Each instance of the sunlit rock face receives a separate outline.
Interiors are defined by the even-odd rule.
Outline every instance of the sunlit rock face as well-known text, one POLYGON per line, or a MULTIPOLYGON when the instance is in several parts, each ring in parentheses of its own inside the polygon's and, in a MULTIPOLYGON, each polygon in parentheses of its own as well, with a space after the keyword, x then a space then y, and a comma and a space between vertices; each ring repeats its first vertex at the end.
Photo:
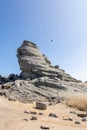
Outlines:
MULTIPOLYGON (((5 77, 0 76, 0 95, 7 97, 9 100, 13 100, 14 101, 18 100, 25 103, 27 102, 34 101, 48 101, 54 102, 54 98, 56 102, 61 101, 59 97, 58 99, 58 93, 61 97, 67 97, 69 92, 73 96, 78 90, 78 92, 82 92, 82 88, 85 88, 83 90, 84 93, 84 90, 87 91, 87 85, 83 87, 82 86, 82 84, 79 88, 79 81, 72 77, 64 71, 65 70, 60 69, 58 65, 52 66, 51 63, 45 55, 43 55, 35 44, 29 41, 23 41, 22 45, 17 49, 17 54, 19 65, 21 70, 21 74, 20 75, 10 74, 9 76, 5 77)), ((55 56, 56 58, 56 55, 55 56)))
POLYGON ((38 74, 42 71, 46 70, 44 71, 48 70, 50 64, 50 60, 49 62, 46 56, 41 54, 41 53, 36 45, 36 44, 33 43, 28 41, 23 41, 23 44, 19 47, 17 51, 17 55, 20 67, 21 71, 22 69, 22 74, 24 73, 25 75, 25 72, 28 76, 28 73, 33 73, 33 74, 38 72, 38 74))
POLYGON ((57 78, 61 80, 71 81, 73 82, 75 81, 76 83, 76 79, 72 78, 69 74, 65 73, 64 70, 60 69, 59 66, 52 66, 51 63, 46 56, 41 53, 36 44, 29 41, 23 41, 23 44, 18 48, 17 53, 18 61, 20 66, 21 72, 22 70, 21 75, 21 77, 26 79, 27 78, 33 79, 36 78, 44 76, 47 76, 53 78, 57 78))

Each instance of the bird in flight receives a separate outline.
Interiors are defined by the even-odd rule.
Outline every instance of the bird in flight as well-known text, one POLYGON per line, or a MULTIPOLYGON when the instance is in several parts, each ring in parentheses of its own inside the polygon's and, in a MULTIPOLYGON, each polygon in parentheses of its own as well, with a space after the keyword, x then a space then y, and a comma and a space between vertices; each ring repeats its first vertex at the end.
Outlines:
POLYGON ((51 41, 52 42, 53 42, 52 38, 51 41))

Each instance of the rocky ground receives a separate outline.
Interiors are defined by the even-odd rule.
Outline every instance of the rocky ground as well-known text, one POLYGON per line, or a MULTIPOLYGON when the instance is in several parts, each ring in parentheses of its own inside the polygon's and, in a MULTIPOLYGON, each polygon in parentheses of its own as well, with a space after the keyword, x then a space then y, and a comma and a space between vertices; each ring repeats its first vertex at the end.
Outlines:
MULTIPOLYGON (((35 103, 25 104, 18 102, 20 101, 13 102, 15 101, 9 101, 3 97, 1 95, 0 97, 0 130, 35 130, 42 130, 42 128, 46 128, 44 130, 47 128, 49 128, 51 130, 59 130, 57 129, 64 130, 87 130, 87 111, 81 111, 77 109, 74 106, 74 108, 67 106, 65 102, 60 103, 52 105, 48 105, 46 110, 39 110, 35 108, 35 103), (32 120, 32 118, 33 116, 35 120, 32 120)), ((87 102, 87 96, 83 98, 86 100, 86 104, 87 102)), ((74 100, 77 102, 78 102, 78 100, 74 100)), ((83 99, 82 97, 80 98, 80 97, 78 98, 83 99)), ((84 103, 82 102, 81 102, 82 104, 84 103)), ((87 108, 87 103, 86 106, 87 108)), ((69 99, 68 100, 69 102, 69 99)))
MULTIPOLYGON (((19 65, 20 65, 21 73, 20 75, 10 74, 11 75, 5 77, 1 76, 0 77, 0 126, 0 130, 39 130, 44 129, 59 130, 57 129, 64 130, 69 130, 67 129, 76 130, 86 130, 87 128, 87 82, 84 83, 74 78, 68 74, 62 69, 57 65, 53 66, 52 67, 51 63, 46 56, 41 53, 38 48, 34 43, 28 41, 24 41, 22 45, 17 49, 17 54, 19 65), (35 102, 44 103, 44 108, 48 107, 47 108, 46 110, 39 110, 35 108, 35 102)), ((40 104, 39 107, 43 107, 40 104)))

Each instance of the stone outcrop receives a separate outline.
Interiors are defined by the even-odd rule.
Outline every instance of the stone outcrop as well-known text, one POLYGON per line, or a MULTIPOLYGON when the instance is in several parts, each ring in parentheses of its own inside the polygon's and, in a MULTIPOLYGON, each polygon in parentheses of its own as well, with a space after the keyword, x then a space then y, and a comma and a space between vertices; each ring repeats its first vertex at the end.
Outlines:
POLYGON ((22 71, 22 76, 24 73, 25 78, 26 77, 30 76, 30 73, 34 75, 34 74, 38 73, 38 75, 41 71, 48 70, 49 64, 49 62, 46 57, 41 54, 38 48, 34 43, 26 41, 25 40, 20 48, 18 48, 17 53, 19 63, 20 67, 20 68, 22 71), (28 74, 29 72, 29 76, 28 74))
POLYGON ((52 78, 56 78, 55 77, 60 79, 63 80, 75 82, 79 82, 77 80, 73 78, 68 74, 67 74, 63 71, 65 70, 59 69, 59 66, 52 66, 51 63, 46 56, 42 54, 36 45, 36 44, 33 43, 28 41, 24 41, 22 45, 18 48, 17 53, 18 60, 19 62, 20 68, 22 71, 21 76, 26 79, 27 78, 31 78, 35 79, 33 78, 40 76, 38 77, 47 76, 52 78))
POLYGON ((79 81, 72 77, 64 71, 65 70, 60 69, 58 65, 54 66, 51 65, 51 63, 47 57, 41 53, 37 46, 33 43, 28 41, 24 41, 22 45, 18 48, 17 53, 18 61, 20 66, 21 72, 21 73, 19 76, 14 74, 10 74, 9 76, 5 77, 0 76, 0 95, 7 97, 10 100, 18 100, 22 102, 39 101, 43 101, 56 102, 61 101, 67 96, 70 91, 72 95, 76 93, 77 92, 87 92, 87 86, 80 84, 79 81))

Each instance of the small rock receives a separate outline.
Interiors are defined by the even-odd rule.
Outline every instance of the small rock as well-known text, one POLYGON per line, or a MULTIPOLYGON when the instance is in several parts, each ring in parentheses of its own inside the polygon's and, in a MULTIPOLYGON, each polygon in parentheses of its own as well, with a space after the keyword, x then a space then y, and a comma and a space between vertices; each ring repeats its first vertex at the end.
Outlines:
POLYGON ((44 103, 36 102, 36 107, 37 109, 46 110, 47 109, 47 105, 44 103))
POLYGON ((76 89, 74 91, 78 92, 76 89))
POLYGON ((37 120, 37 117, 36 116, 32 116, 30 120, 37 120))
POLYGON ((24 113, 29 114, 29 111, 27 110, 25 110, 24 113))
POLYGON ((58 68, 59 68, 59 65, 56 65, 53 67, 58 68))
POLYGON ((35 114, 36 115, 38 113, 34 112, 31 111, 30 114, 35 114))
POLYGON ((81 114, 83 113, 79 114, 81 113, 77 114, 77 116, 82 117, 80 118, 86 117, 86 114, 81 114))
POLYGON ((56 114, 50 113, 49 116, 52 117, 58 118, 58 116, 56 114))
POLYGON ((81 122, 77 121, 75 121, 75 124, 81 124, 81 122))
POLYGON ((73 121, 72 117, 69 117, 69 120, 72 121, 73 121))
POLYGON ((62 119, 65 120, 73 121, 72 117, 67 118, 65 117, 62 119))
POLYGON ((40 126, 41 129, 50 129, 50 127, 46 126, 40 126))
POLYGON ((85 122, 87 121, 87 119, 85 118, 83 118, 82 121, 85 122))
POLYGON ((9 83, 6 83, 2 85, 2 89, 9 89, 11 87, 9 83))
POLYGON ((76 114, 76 112, 74 111, 70 111, 71 114, 76 114))
POLYGON ((40 112, 39 115, 43 115, 44 114, 40 112))

